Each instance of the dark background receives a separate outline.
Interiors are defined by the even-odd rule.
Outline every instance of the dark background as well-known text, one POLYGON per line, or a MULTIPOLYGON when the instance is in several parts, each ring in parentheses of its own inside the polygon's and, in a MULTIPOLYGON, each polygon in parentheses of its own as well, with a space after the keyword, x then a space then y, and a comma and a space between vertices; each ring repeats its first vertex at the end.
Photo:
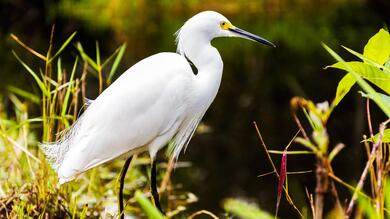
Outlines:
MULTIPOLYGON (((354 59, 340 48, 340 44, 361 52, 369 37, 390 23, 390 2, 386 0, 315 0, 221 1, 217 0, 199 1, 136 0, 132 1, 67 0, 59 1, 17 1, 1 0, 0 5, 0 95, 6 95, 8 85, 34 90, 33 81, 24 71, 10 51, 23 51, 10 37, 10 33, 14 33, 36 50, 42 52, 47 50, 51 27, 55 24, 54 43, 59 46, 72 32, 77 31, 76 41, 80 41, 87 53, 94 54, 95 41, 99 41, 102 56, 107 57, 122 43, 127 42, 127 49, 119 70, 122 72, 143 58, 162 51, 175 51, 174 34, 186 20, 198 12, 205 10, 215 10, 225 15, 234 25, 264 37, 277 45, 276 49, 240 39, 215 39, 212 44, 219 50, 224 61, 224 75, 219 93, 202 122, 211 131, 196 134, 190 144, 186 153, 180 157, 180 161, 191 161, 193 167, 174 171, 173 180, 198 196, 200 201, 192 206, 220 212, 221 202, 226 197, 242 197, 255 202, 268 211, 273 212, 276 200, 277 181, 274 176, 256 177, 272 170, 254 128, 253 121, 257 122, 268 147, 272 149, 283 149, 298 130, 291 117, 289 103, 292 96, 302 96, 315 102, 332 101, 338 81, 343 76, 342 72, 323 69, 335 62, 322 47, 322 41, 348 60, 354 59)), ((360 140, 366 128, 363 100, 354 88, 335 110, 328 127, 332 146, 341 141, 347 146, 334 161, 334 168, 337 175, 349 182, 356 182, 361 173, 365 158, 360 140)), ((314 174, 308 174, 289 177, 290 192, 299 206, 307 204, 304 187, 313 192, 314 174)), ((310 156, 289 156, 288 171, 314 170, 314 159, 310 156)), ((97 94, 97 79, 92 77, 88 81, 88 97, 93 99, 97 94)), ((71 45, 62 55, 70 66, 78 51, 71 45)), ((282 201, 283 215, 296 215, 286 201, 282 201)), ((23 58, 29 64, 34 65, 34 57, 24 54, 23 58)), ((381 118, 374 118, 376 128, 381 118)), ((293 145, 292 149, 303 149, 297 145, 293 145)), ((273 156, 276 161, 280 160, 278 156, 273 156)), ((340 195, 347 197, 348 193, 340 195)))

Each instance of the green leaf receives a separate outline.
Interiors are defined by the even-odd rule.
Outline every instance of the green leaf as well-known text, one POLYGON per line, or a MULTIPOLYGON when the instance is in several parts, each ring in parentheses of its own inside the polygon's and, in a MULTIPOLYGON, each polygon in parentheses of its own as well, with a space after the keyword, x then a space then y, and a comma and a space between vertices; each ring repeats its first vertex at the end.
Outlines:
POLYGON ((9 86, 7 87, 9 91, 18 95, 27 99, 28 99, 34 103, 39 104, 40 102, 40 98, 34 94, 19 88, 13 86, 9 86))
POLYGON ((373 88, 357 73, 336 53, 326 45, 322 44, 325 49, 336 59, 336 61, 340 62, 344 69, 345 68, 348 72, 352 73, 360 87, 367 93, 371 95, 373 100, 380 108, 386 115, 386 116, 390 118, 390 109, 387 105, 373 88))
POLYGON ((387 68, 390 68, 390 57, 387 62, 386 62, 384 66, 387 68))
POLYGON ((108 82, 111 83, 112 79, 112 78, 114 75, 118 67, 121 60, 126 49, 126 43, 124 44, 120 47, 117 55, 111 68, 108 78, 108 82))
POLYGON ((224 201, 223 207, 226 211, 231 213, 242 219, 260 219, 258 218, 265 219, 274 219, 274 216, 252 204, 250 204, 244 201, 236 199, 228 199, 224 201))
POLYGON ((105 66, 117 56, 117 54, 124 44, 123 45, 117 48, 107 59, 103 62, 101 66, 103 67, 101 68, 105 68, 105 66))
MULTIPOLYGON (((355 61, 351 62, 345 62, 346 65, 365 79, 369 80, 371 82, 383 90, 387 93, 390 94, 390 74, 387 74, 382 71, 376 67, 373 66, 362 62, 358 62, 355 61)), ((346 67, 343 63, 339 62, 331 66, 332 67, 344 70, 349 72, 347 67, 346 67)))
MULTIPOLYGON (((390 96, 383 94, 378 92, 378 94, 385 104, 390 108, 390 96)), ((367 94, 366 94, 362 92, 362 96, 365 97, 372 99, 373 99, 371 95, 367 94)))
POLYGON ((81 43, 78 42, 76 45, 76 47, 80 54, 83 60, 85 61, 92 66, 95 71, 98 71, 99 67, 98 66, 84 51, 82 47, 81 43))
POLYGON ((164 219, 163 215, 160 212, 149 200, 150 199, 146 198, 144 194, 138 190, 137 190, 134 197, 135 199, 141 207, 146 215, 151 219, 164 219))
MULTIPOLYGON (((386 129, 385 128, 384 133, 382 137, 382 143, 390 143, 390 129, 386 129)), ((374 141, 375 143, 378 139, 380 133, 376 133, 378 134, 374 135, 374 141)), ((367 140, 367 141, 372 142, 372 139, 370 138, 368 139, 367 140)))
MULTIPOLYGON (((64 98, 61 112, 61 116, 64 117, 68 108, 68 104, 72 87, 73 87, 73 80, 77 65, 78 61, 78 57, 77 55, 75 61, 70 77, 69 82, 70 82, 68 87, 64 98)), ((65 118, 64 121, 67 128, 69 125, 67 120, 65 118)))
POLYGON ((37 74, 24 62, 22 61, 16 53, 15 51, 12 51, 13 54, 16 58, 23 66, 33 77, 36 82, 41 90, 42 94, 45 96, 49 95, 46 88, 44 84, 37 74))
POLYGON ((356 56, 362 60, 366 63, 383 70, 386 74, 390 74, 390 70, 389 66, 383 65, 376 62, 355 51, 344 46, 341 46, 345 49, 352 54, 356 56))
POLYGON ((73 32, 64 43, 60 48, 55 54, 54 56, 49 59, 48 63, 49 63, 55 58, 64 50, 74 37, 75 36, 77 32, 73 32))
POLYGON ((368 58, 382 65, 389 59, 390 55, 390 36, 388 32, 383 29, 380 29, 379 32, 372 37, 370 39, 364 48, 364 50, 363 55, 368 58))
POLYGON ((347 73, 340 81, 338 84, 335 98, 332 104, 333 107, 336 107, 339 103, 350 90, 352 87, 356 82, 355 78, 354 77, 351 73, 347 73))

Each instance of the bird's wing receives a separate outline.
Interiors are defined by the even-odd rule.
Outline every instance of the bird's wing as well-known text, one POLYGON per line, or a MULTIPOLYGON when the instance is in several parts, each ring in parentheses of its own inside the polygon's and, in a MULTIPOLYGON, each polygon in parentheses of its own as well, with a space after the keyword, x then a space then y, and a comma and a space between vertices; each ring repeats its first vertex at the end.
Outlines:
MULTIPOLYGON (((88 169, 110 160, 130 151, 139 150, 151 143, 156 137, 160 137, 169 132, 171 136, 166 137, 172 138, 176 131, 172 132, 173 127, 178 127, 183 118, 187 100, 191 92, 191 85, 194 76, 189 65, 182 56, 174 53, 161 53, 145 59, 136 64, 119 77, 116 81, 94 100, 82 116, 75 133, 68 143, 69 150, 60 166, 59 175, 65 178, 71 177, 88 169)), ((170 139, 161 139, 167 141, 170 139)))

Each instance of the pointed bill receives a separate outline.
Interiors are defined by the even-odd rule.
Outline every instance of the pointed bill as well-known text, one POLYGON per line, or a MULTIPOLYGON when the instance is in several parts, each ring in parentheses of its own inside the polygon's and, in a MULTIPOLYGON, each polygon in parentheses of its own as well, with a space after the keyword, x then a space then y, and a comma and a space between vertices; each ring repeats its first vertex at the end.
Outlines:
POLYGON ((233 26, 227 29, 232 32, 238 37, 244 38, 247 39, 254 41, 259 42, 266 45, 274 47, 277 47, 274 44, 267 40, 261 37, 246 31, 239 28, 233 26))

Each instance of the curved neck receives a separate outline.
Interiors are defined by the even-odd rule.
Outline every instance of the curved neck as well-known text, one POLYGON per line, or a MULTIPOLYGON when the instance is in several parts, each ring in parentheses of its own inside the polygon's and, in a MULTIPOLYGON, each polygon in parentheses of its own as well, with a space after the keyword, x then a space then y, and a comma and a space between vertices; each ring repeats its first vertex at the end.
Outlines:
POLYGON ((211 45, 210 40, 197 37, 198 38, 191 38, 187 41, 181 45, 183 47, 178 48, 182 55, 187 57, 194 64, 198 71, 198 73, 194 78, 194 85, 196 88, 196 94, 193 95, 194 104, 204 106, 204 109, 207 109, 214 99, 218 91, 220 84, 222 76, 223 67, 223 63, 220 55, 216 48, 211 45))
POLYGON ((182 44, 178 45, 178 49, 179 53, 184 56, 192 62, 198 70, 200 72, 206 71, 210 73, 207 74, 222 74, 223 64, 221 57, 217 49, 211 45, 210 40, 204 37, 192 37, 189 39, 182 39, 182 44))

